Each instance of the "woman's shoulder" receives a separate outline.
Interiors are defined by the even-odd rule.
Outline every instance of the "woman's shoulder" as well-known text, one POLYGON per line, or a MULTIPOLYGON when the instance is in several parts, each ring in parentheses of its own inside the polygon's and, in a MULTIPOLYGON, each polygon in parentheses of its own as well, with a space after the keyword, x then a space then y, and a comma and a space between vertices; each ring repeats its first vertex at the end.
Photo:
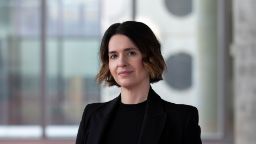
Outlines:
POLYGON ((85 110, 88 111, 93 111, 99 108, 103 103, 92 103, 88 104, 85 106, 85 110))
POLYGON ((108 105, 110 103, 114 103, 115 99, 105 102, 100 102, 90 103, 85 106, 84 111, 88 113, 93 113, 103 108, 104 110, 104 107, 108 105))
POLYGON ((96 103, 91 103, 86 105, 84 111, 91 111, 89 112, 95 111, 100 108, 108 102, 98 102, 96 103))
POLYGON ((182 114, 186 115, 189 114, 198 115, 198 110, 195 106, 184 104, 178 104, 170 102, 163 100, 164 102, 164 107, 167 113, 176 113, 180 115, 184 115, 182 114))

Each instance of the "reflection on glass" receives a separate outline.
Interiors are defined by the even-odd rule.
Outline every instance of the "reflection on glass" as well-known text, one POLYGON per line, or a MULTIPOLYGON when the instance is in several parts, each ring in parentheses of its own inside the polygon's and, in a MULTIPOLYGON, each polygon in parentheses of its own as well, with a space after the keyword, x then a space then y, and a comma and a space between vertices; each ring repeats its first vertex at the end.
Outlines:
POLYGON ((77 1, 61 0, 51 1, 49 0, 47 6, 48 7, 47 12, 48 15, 47 20, 47 52, 46 56, 47 62, 47 81, 46 108, 47 112, 46 114, 47 120, 46 133, 47 137, 75 137, 77 130, 77 125, 79 124, 83 110, 86 104, 100 101, 100 89, 95 80, 98 67, 98 62, 97 55, 99 44, 98 40, 100 35, 99 0, 89 1, 77 1))
POLYGON ((38 10, 40 1, 10 0, 8 1, 0 1, 0 130, 4 130, 6 133, 1 133, 0 137, 10 136, 35 137, 41 136, 39 125, 41 120, 40 113, 39 89, 40 87, 39 83, 40 67, 39 62, 40 58, 39 49, 40 51, 39 34, 39 14, 38 10), (13 126, 11 130, 9 126, 13 126), (24 133, 25 130, 28 133, 24 133))
POLYGON ((89 1, 75 1, 63 0, 47 1, 46 9, 47 13, 46 28, 47 28, 46 47, 46 95, 41 94, 40 76, 43 71, 41 64, 41 42, 42 38, 40 34, 42 19, 40 11, 41 7, 41 0, 13 0, 5 1, 1 0, 0 3, 0 137, 41 137, 44 128, 46 132, 46 136, 53 137, 66 137, 75 136, 77 130, 77 126, 81 118, 83 108, 88 103, 99 101, 99 88, 95 81, 95 77, 98 66, 97 54, 98 48, 98 38, 100 30, 99 11, 99 0, 89 1), (41 102, 43 96, 47 101, 46 106, 41 102), (46 109, 46 114, 43 114, 42 108, 46 109), (42 127, 43 123, 47 123, 47 127, 42 127), (11 126, 13 129, 7 126, 11 126))
POLYGON ((48 89, 47 97, 48 101, 47 106, 50 116, 49 125, 74 125, 80 122, 81 115, 82 111, 85 105, 93 102, 100 101, 99 96, 99 88, 95 81, 95 76, 97 71, 98 65, 97 55, 98 47, 98 41, 89 39, 87 40, 73 40, 65 39, 60 50, 58 46, 58 41, 52 40, 48 40, 47 59, 47 79, 47 91, 48 89))
POLYGON ((63 0, 59 0, 51 1, 53 0, 48 0, 48 20, 47 18, 48 26, 48 32, 49 36, 54 36, 58 35, 59 36, 98 36, 100 30, 99 28, 100 24, 99 19, 100 15, 99 10, 99 0, 87 1, 75 1, 63 0))

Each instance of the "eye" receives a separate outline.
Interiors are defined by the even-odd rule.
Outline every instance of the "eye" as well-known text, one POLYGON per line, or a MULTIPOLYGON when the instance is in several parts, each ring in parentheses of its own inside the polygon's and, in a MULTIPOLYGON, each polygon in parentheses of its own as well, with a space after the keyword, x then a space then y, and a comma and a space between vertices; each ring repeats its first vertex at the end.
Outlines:
POLYGON ((116 59, 117 58, 117 54, 110 54, 109 57, 109 59, 116 59))
POLYGON ((135 56, 137 53, 134 51, 129 51, 128 54, 128 56, 135 56))

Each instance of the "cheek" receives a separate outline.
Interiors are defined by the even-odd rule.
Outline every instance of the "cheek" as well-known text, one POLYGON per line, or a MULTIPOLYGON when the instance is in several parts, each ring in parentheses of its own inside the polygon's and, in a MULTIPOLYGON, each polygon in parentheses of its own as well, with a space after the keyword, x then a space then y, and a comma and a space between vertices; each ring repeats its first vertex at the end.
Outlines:
POLYGON ((143 70, 145 70, 145 66, 143 62, 139 63, 137 67, 138 67, 143 70))
POLYGON ((146 74, 148 75, 149 73, 147 69, 145 64, 142 62, 140 66, 141 67, 141 71, 142 71, 146 74))
POLYGON ((109 62, 108 67, 109 65, 109 70, 112 76, 114 73, 114 68, 115 70, 114 66, 115 67, 113 63, 109 62))

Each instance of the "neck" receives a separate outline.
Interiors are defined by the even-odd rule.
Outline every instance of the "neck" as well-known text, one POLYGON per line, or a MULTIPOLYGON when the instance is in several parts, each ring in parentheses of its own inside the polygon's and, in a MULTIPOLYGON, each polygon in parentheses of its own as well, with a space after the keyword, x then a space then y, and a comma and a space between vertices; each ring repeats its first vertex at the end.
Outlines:
POLYGON ((125 104, 137 104, 143 102, 147 100, 150 87, 150 84, 149 83, 138 87, 128 88, 121 87, 121 102, 125 104))

